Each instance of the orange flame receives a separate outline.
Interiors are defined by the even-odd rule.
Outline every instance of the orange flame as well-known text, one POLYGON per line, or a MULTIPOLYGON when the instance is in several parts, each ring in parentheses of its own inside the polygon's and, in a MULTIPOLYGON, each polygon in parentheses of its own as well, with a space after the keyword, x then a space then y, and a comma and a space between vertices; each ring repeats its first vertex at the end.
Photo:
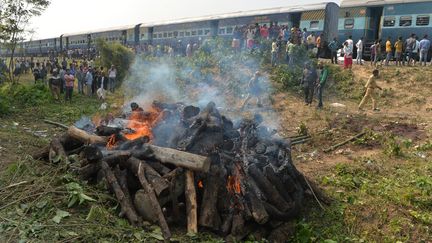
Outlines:
POLYGON ((106 145, 106 148, 110 150, 111 149, 117 144, 115 143, 117 143, 115 134, 114 134, 110 136, 106 145))
POLYGON ((240 178, 237 176, 230 176, 232 175, 228 176, 227 186, 226 186, 228 191, 231 193, 241 194, 241 189, 240 178))
POLYGON ((202 180, 199 180, 198 183, 198 188, 203 188, 204 187, 203 184, 202 180))
POLYGON ((157 111, 153 108, 151 112, 135 111, 131 113, 127 127, 134 131, 133 133, 125 134, 125 137, 130 140, 133 140, 141 137, 148 136, 151 140, 153 139, 152 128, 155 124, 155 120, 158 118, 159 112, 157 111))

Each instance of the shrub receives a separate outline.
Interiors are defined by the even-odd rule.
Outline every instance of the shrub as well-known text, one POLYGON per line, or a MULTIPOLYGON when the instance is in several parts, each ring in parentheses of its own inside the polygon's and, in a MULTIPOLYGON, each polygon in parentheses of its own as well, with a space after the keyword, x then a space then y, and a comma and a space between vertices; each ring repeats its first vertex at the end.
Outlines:
POLYGON ((113 65, 115 65, 117 69, 117 79, 121 82, 123 81, 134 59, 134 55, 132 51, 119 43, 108 43, 101 39, 97 39, 97 48, 100 52, 100 57, 97 61, 97 64, 109 68, 113 65))
POLYGON ((51 95, 49 89, 43 84, 39 84, 33 85, 25 85, 19 84, 7 85, 3 86, 0 92, 0 97, 5 97, 0 100, 1 106, 6 106, 5 111, 7 112, 12 103, 22 106, 33 106, 40 105, 48 103, 51 99, 51 95))

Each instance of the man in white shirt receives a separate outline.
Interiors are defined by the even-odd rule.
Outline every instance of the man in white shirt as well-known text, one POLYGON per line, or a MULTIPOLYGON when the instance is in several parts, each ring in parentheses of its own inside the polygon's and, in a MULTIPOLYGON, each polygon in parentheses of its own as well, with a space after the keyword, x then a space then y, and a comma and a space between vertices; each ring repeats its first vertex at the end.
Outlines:
POLYGON ((109 92, 114 92, 115 83, 117 74, 117 71, 114 65, 112 65, 110 69, 108 71, 108 76, 109 80, 108 85, 108 89, 111 91, 109 92))
POLYGON ((356 63, 362 65, 363 65, 362 59, 364 43, 363 42, 363 38, 362 36, 356 44, 357 52, 356 63))
POLYGON ((347 42, 350 49, 353 50, 353 43, 352 36, 349 36, 347 40, 345 41, 347 42))

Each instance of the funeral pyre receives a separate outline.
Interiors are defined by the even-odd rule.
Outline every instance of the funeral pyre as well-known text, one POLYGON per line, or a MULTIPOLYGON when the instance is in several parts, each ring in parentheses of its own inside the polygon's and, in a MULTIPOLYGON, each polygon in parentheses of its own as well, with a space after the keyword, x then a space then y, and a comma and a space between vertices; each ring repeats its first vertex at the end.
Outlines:
POLYGON ((35 158, 44 158, 52 162, 67 161, 70 154, 78 154, 81 162, 78 171, 80 178, 93 183, 105 183, 121 205, 121 215, 127 218, 131 224, 139 226, 145 221, 156 223, 161 227, 164 238, 168 240, 171 236, 169 225, 187 225, 188 232, 196 233, 198 228, 208 230, 233 240, 240 240, 254 232, 260 232, 262 238, 286 239, 284 226, 298 215, 308 196, 312 195, 315 188, 294 166, 291 158, 290 141, 274 137, 274 132, 264 126, 260 114, 251 119, 243 119, 235 124, 229 119, 220 113, 212 101, 204 109, 179 103, 173 104, 154 102, 148 112, 138 107, 122 118, 107 117, 98 121, 96 125, 83 127, 71 126, 63 136, 53 138, 49 146, 35 158))

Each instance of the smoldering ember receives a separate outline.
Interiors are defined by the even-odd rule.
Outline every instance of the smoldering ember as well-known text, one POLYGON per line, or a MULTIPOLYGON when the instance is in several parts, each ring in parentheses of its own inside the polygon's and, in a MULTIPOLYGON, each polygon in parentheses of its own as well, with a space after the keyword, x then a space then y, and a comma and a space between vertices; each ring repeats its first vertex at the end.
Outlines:
POLYGON ((212 231, 231 241, 238 241, 251 234, 256 234, 274 241, 279 242, 287 240, 292 230, 291 221, 298 216, 306 200, 328 200, 317 187, 298 171, 292 163, 290 140, 278 138, 274 131, 263 125, 262 117, 258 114, 250 119, 243 119, 235 123, 219 112, 215 103, 211 102, 203 109, 182 103, 167 104, 155 101, 147 111, 140 109, 131 112, 121 117, 101 117, 94 123, 90 121, 80 122, 68 128, 67 132, 61 136, 53 138, 49 146, 33 156, 36 159, 45 159, 53 163, 68 162, 68 156, 75 154, 79 155, 80 164, 73 164, 81 179, 93 184, 100 183, 106 184, 121 205, 121 215, 129 220, 131 224, 138 227, 145 221, 156 223, 161 227, 164 239, 171 238, 170 225, 184 225, 189 232, 212 231))

